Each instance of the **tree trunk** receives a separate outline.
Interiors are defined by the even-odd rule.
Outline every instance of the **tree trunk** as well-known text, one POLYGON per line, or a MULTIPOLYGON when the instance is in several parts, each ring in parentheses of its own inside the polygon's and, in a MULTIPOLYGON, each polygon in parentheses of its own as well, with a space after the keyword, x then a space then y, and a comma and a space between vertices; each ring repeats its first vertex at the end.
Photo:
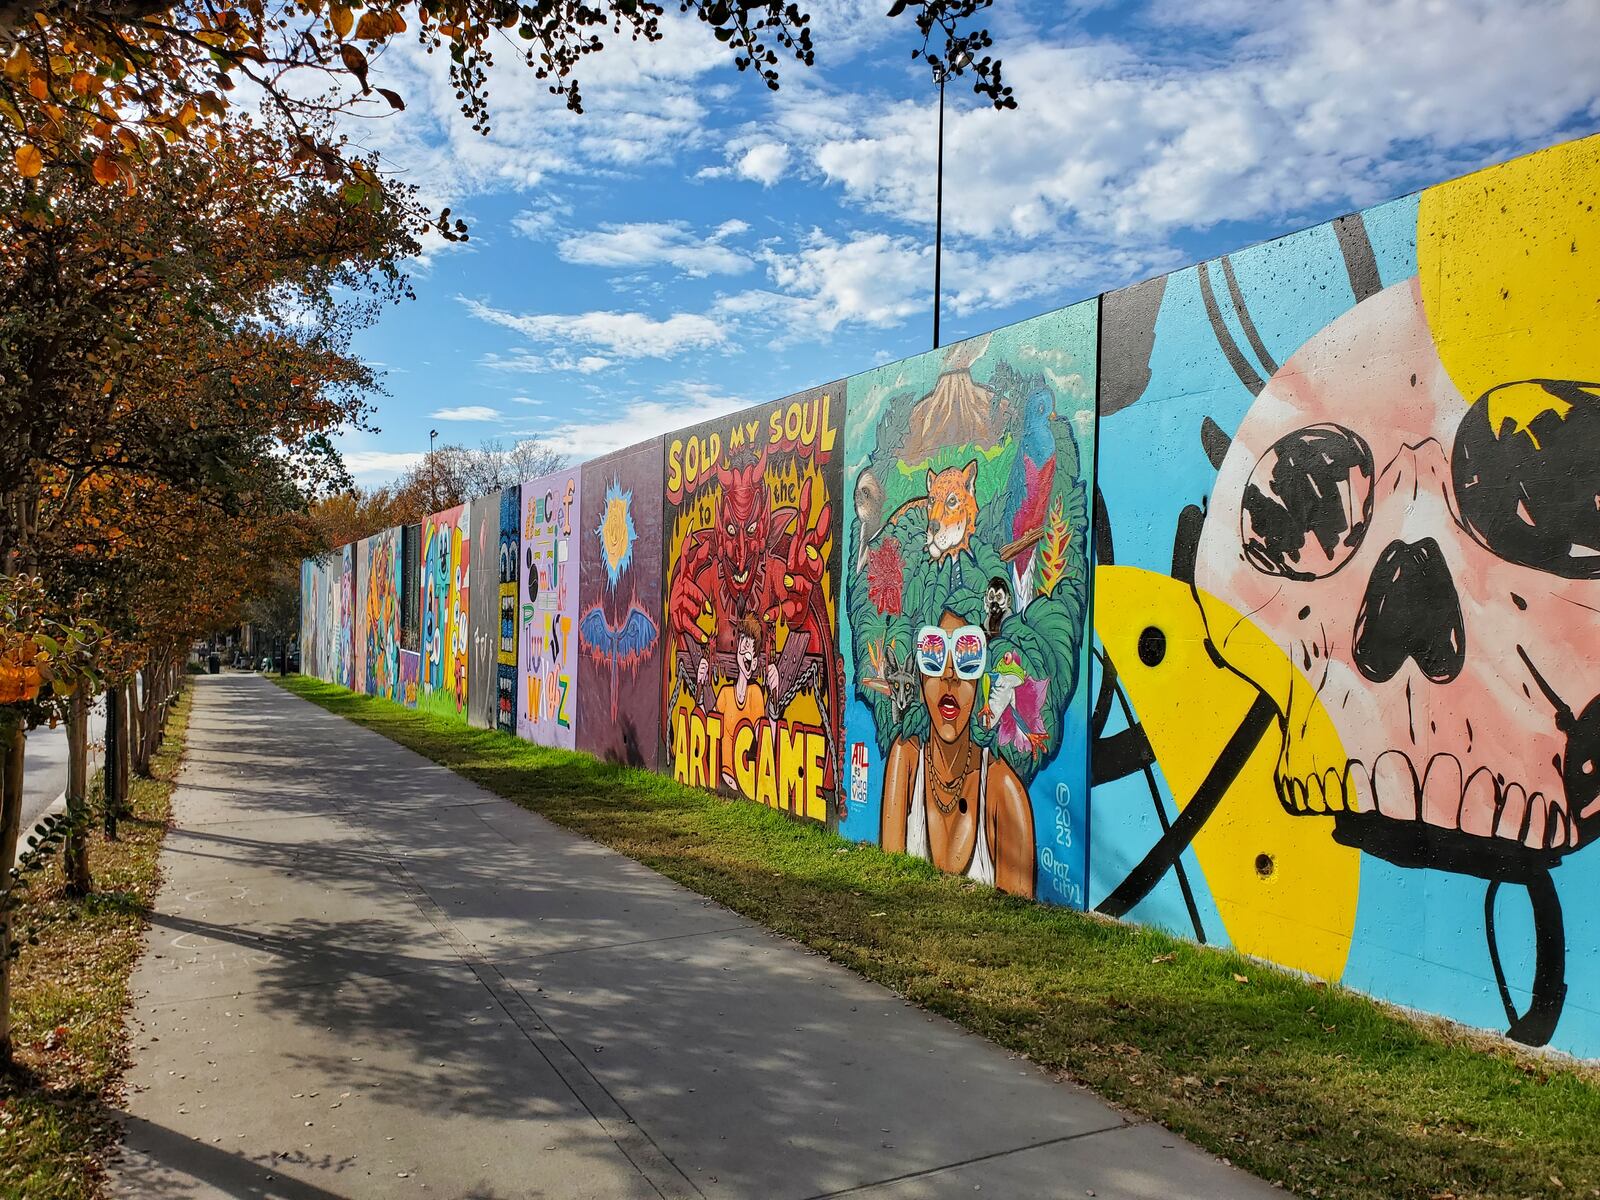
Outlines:
POLYGON ((137 729, 137 698, 134 680, 131 675, 122 685, 123 691, 120 708, 121 724, 119 728, 119 794, 122 804, 120 815, 127 814, 131 793, 131 785, 133 772, 134 742, 137 729))
POLYGON ((106 703, 103 778, 104 808, 103 814, 105 836, 110 840, 117 840, 117 819, 120 812, 121 798, 117 766, 120 755, 118 744, 119 738, 121 699, 120 685, 112 684, 105 692, 106 703))
POLYGON ((80 686, 72 697, 67 721, 68 767, 66 798, 66 812, 69 824, 64 847, 64 872, 68 894, 80 896, 87 895, 93 887, 89 866, 88 835, 88 733, 90 700, 85 686, 80 686))
POLYGON ((0 911, 0 1071, 9 1069, 13 1058, 11 1007, 11 960, 13 904, 17 896, 9 890, 9 872, 12 867, 20 834, 25 734, 20 718, 11 713, 0 718, 0 859, 4 864, 8 886, 4 896, 6 903, 0 911))
POLYGON ((132 677, 129 684, 130 748, 131 769, 141 777, 149 778, 150 773, 151 727, 158 719, 157 712, 158 704, 154 678, 155 673, 152 659, 132 677))

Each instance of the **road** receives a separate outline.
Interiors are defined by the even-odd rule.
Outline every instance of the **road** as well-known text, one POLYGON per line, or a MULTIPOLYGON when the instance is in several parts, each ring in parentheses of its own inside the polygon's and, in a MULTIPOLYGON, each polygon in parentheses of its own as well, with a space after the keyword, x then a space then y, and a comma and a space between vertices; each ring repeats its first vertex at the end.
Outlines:
MULTIPOLYGON (((24 764, 23 811, 21 830, 23 838, 47 807, 64 792, 67 780, 67 741, 65 724, 52 729, 43 726, 28 733, 24 764)), ((102 700, 91 712, 89 738, 93 750, 89 770, 91 777, 101 760, 97 744, 103 740, 104 716, 102 700)))
POLYGON ((568 1200, 930 1200, 1096 1196, 1104 1200, 1264 1200, 1284 1194, 1028 1063, 622 856, 561 828, 252 675, 201 676, 144 960, 133 976, 132 1059, 122 1117, 128 1137, 111 1182, 120 1196, 332 1200, 418 1196, 568 1200))

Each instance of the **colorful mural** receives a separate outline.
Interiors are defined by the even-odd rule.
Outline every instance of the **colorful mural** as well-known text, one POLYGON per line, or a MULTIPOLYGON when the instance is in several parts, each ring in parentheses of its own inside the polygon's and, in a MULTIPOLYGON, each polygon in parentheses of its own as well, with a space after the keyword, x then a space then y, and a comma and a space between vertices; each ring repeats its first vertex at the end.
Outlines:
POLYGON ((352 690, 356 687, 355 633, 357 623, 356 600, 358 585, 357 565, 354 545, 346 545, 340 549, 340 571, 338 585, 334 664, 332 674, 332 681, 352 690))
POLYGON ((850 790, 843 832, 1018 894, 1081 906, 1086 882, 1086 550, 1093 465, 1096 309, 1092 301, 849 379, 844 476, 854 507, 844 544, 847 623, 842 645, 852 678, 845 733, 850 749, 850 790))
POLYGON ((400 701, 408 708, 417 708, 420 688, 422 655, 418 652, 402 650, 399 653, 399 685, 400 701))
POLYGON ((494 726, 506 733, 517 733, 518 692, 519 594, 521 529, 521 486, 511 486, 500 493, 495 622, 496 641, 495 664, 494 726))
POLYGON ((1011 892, 1157 926, 1529 1042, 1600 1056, 1600 917, 1592 916, 1600 811, 1600 218, 1600 135, 819 389, 697 426, 429 518, 421 531, 420 585, 401 578, 399 529, 301 568, 304 670, 417 704, 786 809, 1011 892), (420 654, 398 650, 404 581, 421 612, 420 654))
POLYGON ((423 527, 420 603, 422 623, 422 660, 418 706, 434 713, 467 719, 470 629, 470 505, 463 504, 426 517, 423 527))
POLYGON ((359 544, 358 573, 364 592, 363 615, 359 643, 363 648, 358 656, 364 668, 364 689, 367 694, 391 700, 399 699, 399 594, 401 583, 399 568, 400 531, 396 528, 383 531, 359 544))
POLYGON ((301 672, 317 678, 328 678, 325 665, 326 648, 334 628, 326 599, 330 583, 326 557, 302 560, 300 588, 300 630, 301 672))
POLYGON ((580 481, 580 565, 578 588, 577 748, 607 759, 654 769, 659 764, 663 658, 662 639, 661 537, 663 481, 663 445, 659 438, 584 464, 580 481))
POLYGON ((468 564, 469 594, 465 607, 468 613, 467 717, 470 724, 479 728, 495 728, 500 630, 500 519, 502 492, 496 491, 472 501, 470 507, 471 545, 468 564))
POLYGON ((678 781, 742 796, 819 821, 836 820, 844 799, 842 747, 843 673, 837 651, 843 384, 754 408, 671 436, 666 440, 664 533, 667 640, 664 668, 664 760, 678 781))
POLYGON ((516 616, 519 631, 516 733, 537 744, 571 749, 575 746, 576 702, 579 539, 583 536, 580 472, 573 468, 529 481, 521 485, 520 603, 516 616))
POLYGON ((1600 138, 1588 138, 1104 298, 1095 626, 1099 661, 1091 901, 1101 912, 1151 922, 1531 1042, 1600 1054, 1600 930, 1586 901, 1600 867, 1583 854, 1596 822, 1600 749, 1600 338, 1600 138))

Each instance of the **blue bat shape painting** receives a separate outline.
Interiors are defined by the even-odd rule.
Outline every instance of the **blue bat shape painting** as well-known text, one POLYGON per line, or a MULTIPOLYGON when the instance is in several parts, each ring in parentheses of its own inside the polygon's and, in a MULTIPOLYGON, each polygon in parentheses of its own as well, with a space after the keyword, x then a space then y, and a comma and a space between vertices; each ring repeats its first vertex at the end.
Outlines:
POLYGON ((613 626, 600 605, 592 606, 582 617, 579 628, 580 646, 596 662, 609 666, 611 677, 611 707, 613 719, 618 715, 617 706, 620 670, 625 667, 631 670, 652 651, 659 637, 658 627, 641 607, 634 603, 629 607, 621 625, 613 626))

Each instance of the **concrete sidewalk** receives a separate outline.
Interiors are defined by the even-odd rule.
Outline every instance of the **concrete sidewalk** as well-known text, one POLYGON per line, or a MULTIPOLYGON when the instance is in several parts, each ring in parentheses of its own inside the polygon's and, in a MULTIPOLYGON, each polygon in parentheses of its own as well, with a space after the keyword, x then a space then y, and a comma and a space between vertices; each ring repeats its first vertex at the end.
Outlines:
POLYGON ((389 742, 246 674, 198 677, 189 751, 162 860, 166 878, 137 974, 126 1145, 112 1176, 121 1194, 143 1197, 647 1197, 807 1198, 847 1194, 869 1200, 964 1196, 1148 1198, 1281 1196, 1282 1192, 1217 1162, 1159 1126, 1130 1120, 1104 1103, 613 852, 562 830, 389 742))

